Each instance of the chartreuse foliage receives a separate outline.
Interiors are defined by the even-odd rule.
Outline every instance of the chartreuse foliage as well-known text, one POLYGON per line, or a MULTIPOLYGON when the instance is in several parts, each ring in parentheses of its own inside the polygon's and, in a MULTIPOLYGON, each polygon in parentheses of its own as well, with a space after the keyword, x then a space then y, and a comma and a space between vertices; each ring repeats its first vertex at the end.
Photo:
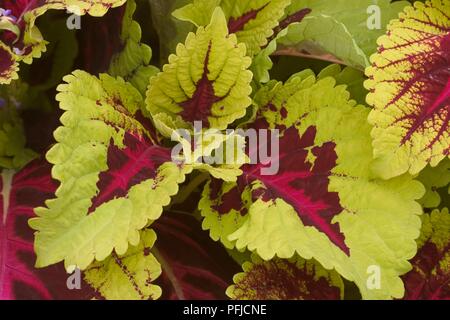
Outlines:
POLYGON ((122 50, 114 55, 111 62, 108 73, 112 76, 119 76, 123 78, 134 86, 144 95, 147 88, 148 82, 151 77, 158 73, 159 69, 149 64, 152 57, 152 50, 148 45, 141 43, 141 36, 142 32, 138 23, 132 19, 136 9, 136 4, 134 0, 128 1, 122 24, 122 31, 120 36, 121 40, 121 46, 122 50))
POLYGON ((156 240, 156 233, 152 230, 143 230, 140 235, 141 240, 137 246, 130 246, 126 253, 120 256, 115 254, 101 262, 94 263, 85 271, 85 280, 100 293, 105 298, 109 300, 157 300, 161 295, 161 288, 151 283, 161 275, 161 267, 157 260, 151 252, 156 240))
POLYGON ((268 38, 274 35, 274 30, 278 25, 280 20, 284 15, 284 11, 290 4, 292 0, 244 0, 240 1, 226 0, 215 0, 211 1, 199 0, 193 0, 193 2, 182 8, 175 11, 174 16, 178 19, 191 22, 198 26, 206 26, 216 7, 220 6, 225 14, 228 25, 229 32, 236 34, 238 41, 246 45, 249 56, 253 56, 261 50, 261 48, 268 44, 268 38))
MULTIPOLYGON (((240 0, 174 0, 143 2, 132 0, 34 0, 12 1, 0 0, 0 85, 0 121, 0 242, 0 279, 0 297, 141 299, 342 299, 347 295, 347 280, 355 283, 363 299, 449 299, 449 202, 450 0, 433 0, 416 2, 381 0, 240 0), (33 68, 18 68, 21 61, 28 63, 46 51, 47 41, 36 26, 36 19, 51 8, 98 16, 124 4, 97 24, 108 29, 111 18, 116 24, 108 38, 110 45, 98 76, 77 69, 65 77, 56 89, 53 84, 74 65, 91 70, 94 51, 93 36, 76 40, 84 28, 66 38, 64 31, 42 32, 55 44, 41 61, 48 74, 42 76, 33 68), (62 113, 60 126, 53 132, 55 141, 46 141, 46 161, 27 162, 36 157, 26 136, 41 137, 28 127, 27 104, 32 100, 38 110, 54 91, 62 113), (76 268, 82 269, 84 290, 70 293, 61 279, 76 268), (136 8, 144 3, 156 30, 147 30, 148 24, 136 8), (256 140, 224 129, 257 130, 256 140), (153 66, 151 46, 160 52, 165 65, 153 66), (379 270, 379 286, 372 287, 369 280, 372 270, 379 270), (271 164, 261 160, 262 154, 271 155, 271 164), (163 54, 177 42, 170 55, 163 54), (261 139, 268 129, 269 141, 261 139), (280 67, 270 72, 276 60, 280 67), (232 162, 213 163, 221 158, 232 162)), ((52 20, 39 25, 45 31, 52 20)), ((65 17, 59 17, 56 26, 61 26, 65 17)))
POLYGON ((36 24, 37 18, 52 9, 64 10, 68 10, 78 15, 88 14, 94 16, 102 16, 110 9, 124 4, 127 0, 64 0, 60 1, 50 0, 26 0, 20 1, 0 0, 0 6, 4 11, 5 15, 0 15, 0 43, 1 49, 0 53, 2 60, 0 67, 0 83, 8 83, 17 77, 16 73, 18 62, 22 61, 26 63, 31 63, 33 58, 39 58, 46 49, 46 42, 36 24), (7 46, 10 50, 5 50, 7 46))
POLYGON ((378 40, 379 47, 378 52, 371 58, 372 66, 365 71, 369 79, 365 85, 372 91, 366 99, 374 108, 369 117, 369 121, 374 127, 372 133, 374 149, 374 155, 377 160, 374 168, 384 179, 400 175, 406 172, 417 174, 429 163, 433 168, 449 155, 450 136, 449 121, 450 84, 449 80, 450 52, 450 0, 434 0, 424 3, 418 2, 412 7, 407 7, 398 20, 393 20, 388 27, 389 33, 378 40))
POLYGON ((23 126, 23 122, 18 112, 18 101, 24 93, 20 84, 0 88, 0 168, 15 169, 19 169, 36 156, 36 155, 33 151, 26 148, 26 140, 23 126))
POLYGON ((61 184, 56 193, 56 199, 47 201, 47 207, 36 210, 38 217, 30 221, 30 225, 36 230, 36 251, 38 255, 37 266, 45 266, 65 259, 66 266, 76 266, 84 270, 94 259, 102 260, 111 254, 113 249, 120 255, 125 254, 129 244, 138 246, 140 238, 138 231, 144 227, 149 221, 158 219, 162 212, 163 206, 169 204, 171 196, 177 193, 179 183, 183 182, 190 169, 174 163, 170 161, 170 151, 153 143, 151 129, 146 126, 144 117, 141 123, 137 118, 143 105, 142 97, 136 89, 119 78, 115 79, 107 75, 101 75, 99 79, 79 70, 64 78, 66 83, 59 86, 57 99, 65 112, 61 119, 63 126, 55 130, 55 137, 58 143, 47 153, 47 160, 54 165, 52 174, 61 184))
POLYGON ((245 262, 242 266, 244 272, 234 275, 234 284, 227 289, 227 294, 230 298, 240 300, 338 300, 343 298, 344 286, 341 277, 334 271, 327 271, 319 264, 313 260, 306 261, 297 257, 290 259, 273 259, 269 261, 264 261, 256 255, 252 255, 251 261, 245 262))
POLYGON ((346 278, 356 282, 364 298, 377 298, 402 297, 404 290, 399 276, 408 271, 408 261, 416 251, 415 239, 419 236, 421 207, 414 201, 424 195, 423 187, 406 175, 389 181, 381 181, 371 173, 371 162, 370 127, 365 121, 369 111, 362 106, 356 106, 343 86, 336 86, 334 78, 326 78, 317 81, 312 73, 306 71, 292 77, 287 83, 271 82, 257 93, 255 99, 259 107, 259 118, 256 122, 258 127, 281 128, 279 171, 275 176, 264 176, 259 173, 260 165, 246 165, 242 167, 243 174, 236 183, 224 183, 212 180, 205 188, 200 208, 205 219, 203 223, 204 228, 209 229, 213 239, 219 239, 228 247, 247 248, 267 260, 275 257, 290 258, 296 253, 306 259, 314 258, 328 269, 334 268, 346 278), (381 290, 368 290, 366 283, 367 268, 372 265, 378 265, 384 270, 381 290))
POLYGON ((189 34, 184 45, 177 46, 177 54, 169 56, 169 64, 164 66, 163 72, 151 79, 146 101, 148 110, 153 116, 163 113, 170 115, 174 120, 180 119, 188 124, 200 120, 204 126, 219 129, 224 129, 235 120, 244 116, 247 108, 251 103, 249 95, 251 91, 250 82, 252 78, 251 72, 247 70, 251 63, 251 59, 246 56, 246 49, 244 44, 238 43, 235 35, 229 35, 225 16, 221 10, 217 9, 214 13, 210 24, 206 27, 200 27, 196 34, 189 34))

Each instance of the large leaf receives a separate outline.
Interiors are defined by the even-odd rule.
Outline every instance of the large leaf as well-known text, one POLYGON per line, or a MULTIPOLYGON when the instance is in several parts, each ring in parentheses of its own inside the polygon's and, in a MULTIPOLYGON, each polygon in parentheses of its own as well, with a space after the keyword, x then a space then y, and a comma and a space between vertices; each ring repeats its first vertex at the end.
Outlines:
POLYGON ((159 218, 163 209, 170 201, 170 197, 178 192, 178 184, 184 181, 185 175, 192 169, 172 162, 170 150, 159 146, 153 140, 154 131, 140 111, 143 106, 142 98, 138 91, 120 78, 116 79, 104 74, 97 78, 81 71, 76 71, 63 79, 67 82, 59 86, 57 99, 65 112, 61 118, 63 125, 55 131, 56 144, 47 154, 47 158, 53 165, 52 176, 61 183, 56 193, 56 198, 46 202, 46 208, 40 208, 36 210, 38 218, 30 220, 30 225, 37 231, 35 245, 37 256, 37 266, 41 267, 65 260, 66 267, 77 266, 83 270, 95 259, 101 261, 110 255, 114 249, 119 256, 127 251, 129 243, 134 246, 138 245, 140 237, 138 231, 145 227, 148 222, 159 218))
POLYGON ((423 215, 423 228, 422 235, 418 242, 420 248, 418 253, 412 261, 413 266, 413 270, 402 277, 406 288, 405 300, 450 300, 450 215, 447 208, 441 211, 435 210, 429 215, 423 215))
MULTIPOLYGON (((236 183, 226 183, 214 180, 206 186, 199 206, 204 217, 203 227, 209 230, 213 239, 222 241, 227 247, 240 249, 247 248, 267 260, 277 256, 281 258, 290 258, 296 253, 306 259, 314 258, 327 269, 335 268, 341 275, 357 284, 364 298, 386 298, 403 296, 404 290, 399 276, 410 270, 407 260, 412 258, 416 251, 415 239, 419 236, 421 207, 414 201, 424 194, 423 186, 407 175, 388 181, 381 180, 371 173, 372 152, 370 141, 370 127, 366 120, 369 110, 361 106, 355 106, 344 86, 335 86, 335 80, 329 77, 317 81, 312 72, 306 71, 292 77, 286 84, 271 82, 257 93, 255 100, 260 109, 257 123, 251 127, 256 129, 279 128, 281 132, 279 143, 279 158, 274 158, 272 164, 279 164, 279 172, 275 175, 264 175, 260 169, 268 167, 260 163, 241 166, 243 174, 236 183), (381 289, 371 290, 366 286, 367 271, 374 264, 382 269, 381 289)), ((248 151, 250 157, 268 146, 261 144, 248 151)))
POLYGON ((244 44, 238 44, 235 35, 229 35, 224 13, 218 8, 212 17, 211 22, 206 28, 200 27, 196 34, 190 34, 187 39, 186 44, 177 46, 177 54, 169 56, 169 64, 164 66, 163 72, 152 78, 147 95, 147 108, 154 117, 161 113, 166 113, 174 119, 181 119, 188 124, 200 120, 205 127, 223 129, 235 120, 244 116, 247 108, 251 103, 249 96, 251 92, 250 82, 252 78, 251 72, 247 70, 251 63, 251 59, 245 56, 246 50, 244 44))
MULTIPOLYGON (((93 16, 102 16, 110 9, 122 5, 127 0, 65 0, 61 1, 49 0, 20 0, 16 1, 0 0, 0 8, 7 10, 10 20, 16 28, 12 33, 10 25, 7 29, 3 25, 0 28, 0 38, 2 46, 7 45, 14 54, 15 61, 23 61, 26 63, 31 63, 32 59, 40 57, 42 53, 46 51, 46 43, 36 25, 36 19, 47 11, 53 9, 66 10, 68 9, 75 13, 80 15, 89 14, 93 16)), ((9 83, 12 78, 2 78, 2 82, 9 83)))
POLYGON ((209 238, 208 234, 201 230, 200 224, 194 217, 189 215, 170 211, 166 211, 163 216, 148 229, 142 231, 140 244, 135 247, 131 246, 123 256, 115 254, 103 261, 92 264, 85 273, 85 278, 103 298, 112 299, 155 299, 159 298, 172 300, 215 299, 225 299, 225 292, 227 285, 238 268, 221 245, 214 242, 209 238))
POLYGON ((296 257, 288 260, 277 258, 269 261, 265 261, 253 254, 252 260, 244 263, 242 267, 244 272, 234 276, 234 284, 227 289, 227 293, 232 299, 243 300, 339 300, 343 298, 343 294, 344 286, 341 277, 334 271, 327 271, 315 261, 307 261, 296 257))
POLYGON ((42 161, 35 161, 17 173, 11 170, 5 170, 1 171, 0 188, 0 210, 1 214, 0 229, 0 300, 11 299, 81 299, 91 298, 93 294, 86 283, 82 283, 82 290, 69 290, 66 283, 69 277, 62 264, 43 269, 35 269, 34 264, 36 258, 33 247, 33 231, 28 225, 27 220, 34 216, 33 208, 44 204, 45 200, 51 197, 56 189, 56 183, 52 179, 50 173, 51 166, 47 163, 42 161))
POLYGON ((374 108, 369 117, 369 121, 374 127, 372 132, 374 149, 374 154, 377 159, 375 170, 386 179, 406 173, 417 174, 428 164, 434 167, 449 155, 450 137, 449 119, 450 93, 449 71, 450 63, 450 0, 433 0, 425 3, 417 2, 414 7, 407 7, 398 20, 394 20, 388 27, 388 34, 380 38, 378 53, 371 58, 372 66, 365 72, 370 78, 365 85, 371 92, 366 99, 374 108))

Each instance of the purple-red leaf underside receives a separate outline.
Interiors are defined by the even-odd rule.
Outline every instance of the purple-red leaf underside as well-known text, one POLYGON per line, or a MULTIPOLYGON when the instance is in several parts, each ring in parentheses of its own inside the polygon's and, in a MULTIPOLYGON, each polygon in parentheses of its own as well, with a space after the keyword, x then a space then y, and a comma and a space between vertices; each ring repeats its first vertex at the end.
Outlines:
POLYGON ((162 287, 163 293, 161 299, 178 300, 201 300, 226 299, 225 290, 232 281, 233 275, 239 271, 239 267, 220 244, 211 240, 207 232, 203 231, 199 221, 190 215, 172 212, 166 212, 151 226, 156 232, 158 237, 155 247, 157 251, 154 252, 162 266, 162 274, 156 283, 162 287))
POLYGON ((52 179, 50 174, 51 166, 47 163, 40 160, 30 164, 14 176, 9 187, 1 178, 0 185, 1 190, 10 192, 3 192, 0 198, 0 208, 2 212, 0 224, 0 299, 90 299, 94 294, 87 284, 81 282, 81 290, 69 290, 66 283, 69 276, 66 272, 63 265, 59 264, 43 269, 34 269, 35 257, 33 242, 34 238, 33 231, 28 225, 28 219, 34 216, 33 208, 44 205, 45 200, 53 197, 57 185, 52 179), (7 208, 7 212, 3 212, 3 208, 7 208))

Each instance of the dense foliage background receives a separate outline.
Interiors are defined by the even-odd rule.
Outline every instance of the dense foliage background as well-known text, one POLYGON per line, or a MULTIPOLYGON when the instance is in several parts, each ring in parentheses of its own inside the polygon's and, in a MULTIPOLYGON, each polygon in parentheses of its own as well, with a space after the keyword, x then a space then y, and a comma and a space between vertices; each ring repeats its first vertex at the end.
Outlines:
MULTIPOLYGON (((0 299, 437 299, 450 299, 450 159, 450 1, 327 0, 68 0, 62 1, 0 0, 0 299), (267 163, 210 164, 201 161, 221 153, 238 153, 223 147, 227 141, 240 138, 224 129, 280 130, 277 175, 261 174, 267 163), (181 162, 174 162, 170 154, 177 142, 184 146, 181 162), (200 143, 175 134, 179 128, 204 139, 200 143), (202 123, 204 132, 194 131, 194 121, 202 123), (187 162, 188 155, 199 161, 187 162)), ((260 154, 267 145, 247 145, 247 157, 260 154)))

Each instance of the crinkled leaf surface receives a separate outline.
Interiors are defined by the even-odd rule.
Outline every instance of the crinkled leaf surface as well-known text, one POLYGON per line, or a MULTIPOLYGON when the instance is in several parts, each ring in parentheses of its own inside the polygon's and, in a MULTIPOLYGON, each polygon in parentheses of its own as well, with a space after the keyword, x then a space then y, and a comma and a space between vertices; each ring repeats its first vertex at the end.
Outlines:
POLYGON ((130 246, 126 253, 120 256, 114 253, 102 262, 95 262, 85 271, 85 280, 104 298, 110 300, 157 300, 161 295, 161 288, 152 282, 161 274, 161 268, 159 263, 151 252, 157 236, 153 230, 143 230, 140 235, 141 241, 137 246, 130 246))
MULTIPOLYGON (((335 86, 335 80, 330 77, 317 81, 312 72, 306 71, 292 77, 285 85, 272 81, 254 97, 260 109, 259 118, 253 128, 279 128, 281 132, 279 147, 279 172, 275 175, 263 175, 260 169, 267 166, 261 164, 245 165, 240 169, 244 172, 235 184, 213 180, 206 186, 199 207, 204 217, 203 227, 209 230, 213 239, 220 240, 228 247, 247 248, 267 260, 277 256, 281 258, 290 258, 296 253, 306 259, 314 258, 327 269, 335 268, 343 277, 356 282, 364 298, 379 298, 402 297, 405 291, 399 277, 410 269, 407 260, 412 258, 416 251, 415 239, 419 237, 421 208, 415 200, 424 194, 423 186, 407 175, 388 181, 379 180, 371 171, 372 154, 370 140, 370 127, 366 120, 369 110, 361 106, 355 106, 344 86, 335 86), (367 271, 371 265, 378 265, 383 270, 382 287, 378 290, 369 290, 366 285, 367 271)), ((249 150, 249 156, 261 150, 249 150)))
POLYGON ((343 293, 344 287, 341 277, 334 271, 327 271, 319 264, 313 260, 307 261, 297 257, 289 259, 280 259, 276 258, 269 261, 265 261, 261 259, 256 255, 252 255, 252 260, 244 263, 242 266, 244 272, 234 276, 234 284, 227 289, 227 294, 230 298, 238 300, 339 300, 343 298, 343 293))
POLYGON ((170 150, 157 145, 152 141, 153 130, 140 111, 143 106, 142 98, 138 91, 120 78, 116 79, 104 74, 97 78, 81 71, 77 71, 64 78, 65 83, 58 87, 59 93, 56 98, 65 112, 61 118, 62 126, 55 131, 56 144, 47 154, 47 158, 53 165, 52 176, 61 183, 56 193, 56 198, 46 202, 46 207, 37 209, 38 218, 31 220, 30 225, 37 231, 36 236, 35 247, 38 258, 36 266, 43 267, 65 259, 66 267, 77 266, 83 270, 95 259, 101 261, 110 255, 114 249, 118 255, 126 254, 129 244, 137 246, 140 238, 138 231, 146 226, 149 221, 159 218, 165 205, 169 204, 171 196, 177 193, 179 183, 183 182, 186 174, 192 169, 171 162, 170 150))
POLYGON ((450 137, 449 119, 450 101, 450 82, 449 78, 450 56, 450 0, 433 0, 425 3, 417 2, 414 7, 407 7, 398 20, 394 20, 388 27, 388 34, 380 38, 378 53, 371 58, 372 66, 365 71, 370 80, 365 84, 371 92, 366 99, 374 108, 369 117, 369 121, 374 127, 372 132, 375 157, 377 161, 374 167, 377 172, 385 178, 397 176, 406 172, 417 175, 428 163, 433 167, 449 155, 450 137))
POLYGON ((443 209, 442 211, 436 210, 429 215, 423 215, 423 222, 422 235, 418 242, 420 248, 415 258, 411 261, 414 269, 404 276, 402 278, 405 283, 406 291, 405 300, 450 300, 450 215, 448 209, 443 209))
POLYGON ((1 171, 0 188, 0 213, 0 299, 27 299, 86 299, 92 297, 92 292, 86 283, 82 283, 82 290, 68 290, 66 283, 69 276, 66 272, 62 264, 43 269, 35 269, 34 265, 36 257, 33 248, 33 231, 28 225, 27 220, 34 216, 33 208, 44 204, 45 200, 51 197, 56 189, 56 183, 52 179, 50 173, 51 166, 45 162, 40 160, 33 162, 17 173, 11 170, 5 170, 1 171))
POLYGON ((249 96, 251 92, 250 82, 252 78, 251 72, 247 70, 251 63, 251 59, 245 56, 246 50, 242 43, 238 44, 235 35, 229 35, 224 13, 218 8, 212 17, 211 22, 206 28, 200 27, 196 34, 191 33, 187 38, 185 45, 180 44, 177 48, 177 54, 169 56, 169 63, 163 67, 163 72, 152 78, 147 93, 146 107, 154 117, 160 113, 166 113, 175 119, 180 118, 188 124, 198 120, 206 127, 223 129, 235 120, 244 116, 247 108, 251 103, 249 96))

